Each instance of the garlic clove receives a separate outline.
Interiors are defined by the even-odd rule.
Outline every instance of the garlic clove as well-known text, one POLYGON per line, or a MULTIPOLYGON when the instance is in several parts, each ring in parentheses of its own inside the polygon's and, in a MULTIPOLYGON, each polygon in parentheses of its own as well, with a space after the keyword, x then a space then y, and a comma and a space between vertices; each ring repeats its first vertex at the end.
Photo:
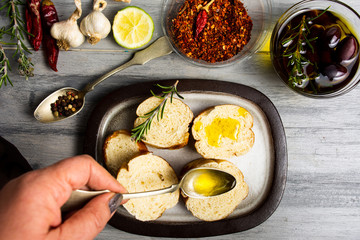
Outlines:
POLYGON ((53 38, 57 39, 57 44, 60 49, 68 50, 71 47, 78 47, 84 42, 85 38, 83 34, 82 34, 78 25, 77 26, 77 21, 80 17, 82 13, 81 4, 81 0, 74 0, 76 7, 76 9, 71 16, 67 20, 59 22, 54 23, 51 28, 50 33, 53 38))
POLYGON ((93 45, 100 41, 102 39, 107 37, 111 30, 111 23, 101 11, 105 9, 108 3, 104 0, 94 0, 93 7, 93 11, 89 14, 81 21, 80 25, 80 29, 83 34, 88 37, 88 42, 93 45))
POLYGON ((71 47, 77 47, 81 45, 85 40, 84 36, 81 32, 78 25, 74 22, 70 20, 54 23, 52 27, 50 32, 52 36, 56 39, 57 39, 57 44, 60 49, 68 50, 71 47))
POLYGON ((109 20, 107 19, 103 13, 97 10, 95 10, 92 12, 83 19, 80 24, 80 29, 83 35, 87 36, 88 38, 88 42, 93 45, 100 41, 102 39, 107 37, 111 30, 111 24, 109 20))

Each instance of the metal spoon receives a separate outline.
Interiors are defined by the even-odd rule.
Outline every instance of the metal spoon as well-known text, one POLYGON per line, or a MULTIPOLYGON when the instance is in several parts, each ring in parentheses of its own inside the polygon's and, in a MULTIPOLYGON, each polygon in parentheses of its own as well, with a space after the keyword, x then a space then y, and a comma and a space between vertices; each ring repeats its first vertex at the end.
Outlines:
MULTIPOLYGON (((182 178, 178 184, 171 185, 170 187, 157 190, 143 192, 129 193, 124 194, 116 193, 121 195, 120 198, 125 199, 140 198, 163 194, 174 192, 180 188, 185 195, 194 198, 206 198, 220 195, 229 191, 236 186, 236 180, 234 176, 224 171, 213 168, 194 168, 186 173, 182 178), (212 190, 204 194, 204 191, 199 191, 199 185, 201 190, 212 190)), ((62 207, 62 211, 65 212, 78 209, 87 203, 88 201, 97 196, 111 191, 107 190, 96 191, 74 190, 67 202, 62 207)))
POLYGON ((133 65, 142 65, 155 58, 170 54, 173 51, 166 37, 163 36, 158 39, 148 47, 140 51, 136 52, 134 56, 131 60, 109 72, 92 82, 86 85, 84 89, 80 90, 70 87, 63 88, 56 91, 51 94, 40 103, 34 112, 34 117, 39 121, 43 123, 48 123, 63 120, 73 116, 80 112, 82 110, 85 103, 85 95, 89 92, 93 90, 95 86, 114 74, 124 69, 133 65), (50 105, 56 101, 59 96, 65 95, 67 91, 77 94, 82 101, 83 102, 81 108, 68 117, 62 116, 55 117, 51 110, 50 105))

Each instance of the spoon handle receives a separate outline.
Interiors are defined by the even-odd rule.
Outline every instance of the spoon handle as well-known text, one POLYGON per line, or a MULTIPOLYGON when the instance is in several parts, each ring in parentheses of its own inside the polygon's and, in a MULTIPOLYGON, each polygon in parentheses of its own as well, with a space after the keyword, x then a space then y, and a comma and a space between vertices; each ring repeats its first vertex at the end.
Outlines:
POLYGON ((133 65, 136 65, 137 63, 136 64, 133 57, 131 60, 120 66, 105 74, 100 77, 94 81, 87 84, 83 90, 81 91, 84 95, 89 92, 93 90, 94 90, 95 86, 96 86, 109 77, 122 70, 133 65))
POLYGON ((85 205, 85 204, 93 198, 97 196, 111 191, 107 190, 95 191, 77 190, 74 190, 76 191, 73 191, 70 197, 65 204, 61 207, 61 211, 64 212, 66 212, 78 209, 85 205))
POLYGON ((170 54, 172 51, 170 44, 165 36, 163 36, 158 39, 149 46, 146 48, 140 51, 136 52, 134 56, 131 60, 120 66, 105 74, 99 78, 92 82, 86 85, 82 92, 84 95, 88 92, 92 91, 94 88, 96 86, 103 81, 109 77, 122 70, 133 65, 142 65, 155 58, 156 58, 170 54))
POLYGON ((123 199, 127 199, 140 198, 152 196, 164 194, 169 193, 171 193, 175 191, 179 188, 179 184, 174 184, 167 188, 155 190, 142 192, 131 193, 121 194, 123 195, 123 199))
MULTIPOLYGON (((78 209, 85 205, 85 204, 93 198, 97 196, 111 191, 107 190, 95 191, 77 190, 74 190, 76 191, 73 191, 70 197, 65 204, 61 207, 62 212, 66 212, 78 209)), ((179 184, 174 184, 167 188, 162 189, 143 192, 121 194, 123 199, 139 198, 153 196, 167 193, 171 193, 175 191, 179 188, 179 184)))

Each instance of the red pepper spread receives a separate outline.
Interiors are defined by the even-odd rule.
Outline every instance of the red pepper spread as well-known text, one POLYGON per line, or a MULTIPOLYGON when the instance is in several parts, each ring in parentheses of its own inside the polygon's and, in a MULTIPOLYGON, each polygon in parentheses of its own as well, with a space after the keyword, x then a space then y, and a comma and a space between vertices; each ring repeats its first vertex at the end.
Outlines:
POLYGON ((240 52, 250 39, 252 26, 252 21, 242 3, 238 0, 216 0, 212 2, 201 0, 186 0, 179 12, 176 18, 172 20, 173 25, 172 30, 175 42, 177 45, 188 57, 203 60, 212 63, 225 61, 231 58, 240 52), (204 7, 209 4, 208 9, 204 7))

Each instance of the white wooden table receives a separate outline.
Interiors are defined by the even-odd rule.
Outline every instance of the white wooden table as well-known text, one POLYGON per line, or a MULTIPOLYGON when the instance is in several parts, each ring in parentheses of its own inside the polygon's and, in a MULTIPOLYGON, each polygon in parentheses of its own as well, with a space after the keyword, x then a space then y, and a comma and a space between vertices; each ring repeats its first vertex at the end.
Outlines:
MULTIPOLYGON (((268 51, 263 51, 252 57, 249 61, 222 68, 211 69, 198 67, 185 62, 174 53, 152 61, 143 66, 135 66, 118 73, 97 87, 95 91, 87 95, 86 104, 82 112, 74 118, 51 124, 43 124, 36 121, 32 114, 37 105, 46 95, 59 88, 69 86, 80 88, 90 81, 130 59, 133 53, 118 46, 111 35, 93 48, 87 42, 79 48, 60 53, 58 64, 59 72, 55 73, 47 66, 43 51, 33 52, 31 57, 35 63, 35 76, 26 81, 16 73, 16 64, 12 62, 14 71, 10 76, 15 87, 8 86, 0 88, 0 135, 15 145, 35 169, 47 166, 61 159, 82 153, 82 146, 87 120, 97 102, 113 90, 133 83, 163 79, 188 78, 197 78, 229 81, 248 85, 267 95, 277 108, 284 124, 287 139, 289 164, 286 189, 281 203, 273 215, 266 221, 257 227, 244 232, 216 237, 216 239, 334 239, 342 237, 346 239, 360 239, 360 86, 343 96, 322 100, 306 98, 291 91, 282 83, 273 70, 268 51)), ((163 35, 160 24, 160 14, 161 0, 134 0, 131 4, 145 9, 155 21, 155 32, 152 40, 163 35)), ((96 239, 149 239, 149 238, 120 231, 108 225, 96 239)), ((60 1, 54 0, 61 21, 67 18, 75 8, 72 0, 60 1)), ((280 2, 273 2, 274 23, 284 11, 297 1, 293 0, 289 1, 284 0, 280 2)), ((104 12, 111 20, 117 11, 129 4, 108 0, 108 6, 104 12)), ((347 0, 346 3, 360 13, 360 0, 347 0)), ((92 5, 91 1, 83 1, 83 12, 88 14, 92 5)), ((2 12, 0 16, 1 26, 7 19, 2 12)), ((14 50, 8 49, 9 56, 14 50)))

